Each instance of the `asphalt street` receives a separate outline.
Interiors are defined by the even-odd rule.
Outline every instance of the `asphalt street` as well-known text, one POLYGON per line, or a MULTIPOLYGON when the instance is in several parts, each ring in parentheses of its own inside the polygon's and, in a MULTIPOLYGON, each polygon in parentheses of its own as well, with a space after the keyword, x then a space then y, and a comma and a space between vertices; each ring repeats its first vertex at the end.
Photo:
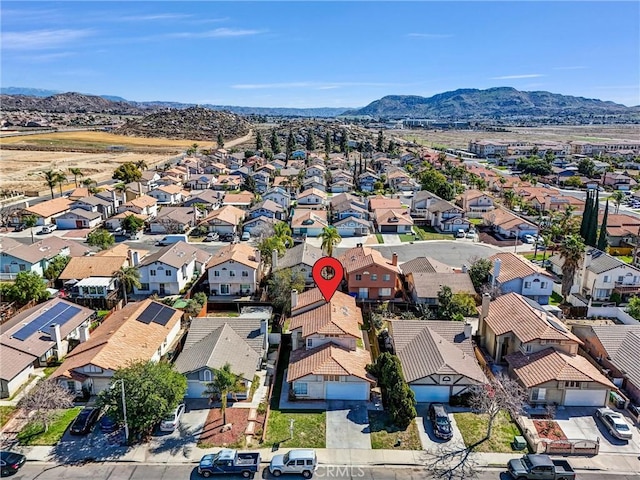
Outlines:
MULTIPOLYGON (((187 465, 100 464, 89 464, 82 466, 53 466, 33 463, 28 464, 11 478, 15 480, 148 480, 194 480, 202 478, 198 473, 195 466, 187 465)), ((320 466, 313 478, 318 479, 349 480, 423 480, 435 478, 419 468, 404 467, 366 468, 354 467, 320 466)), ((580 472, 578 480, 598 480, 604 477, 608 480, 638 480, 640 475, 631 476, 627 475, 609 474, 601 472, 587 473, 580 472)), ((509 480, 510 478, 506 471, 494 469, 495 470, 478 472, 477 480, 509 480)), ((255 475, 255 479, 268 479, 275 478, 268 473, 267 468, 263 468, 261 473, 255 475)), ((298 480, 303 477, 292 475, 286 479, 298 480)), ((218 476, 221 479, 242 478, 229 476, 218 476)))

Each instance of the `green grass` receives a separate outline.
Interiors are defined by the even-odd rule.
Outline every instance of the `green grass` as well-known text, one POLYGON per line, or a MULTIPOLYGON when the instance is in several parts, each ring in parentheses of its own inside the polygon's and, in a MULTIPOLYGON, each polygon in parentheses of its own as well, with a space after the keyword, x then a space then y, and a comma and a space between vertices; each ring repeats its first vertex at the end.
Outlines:
POLYGON ((316 412, 306 412, 302 411, 290 412, 285 412, 277 410, 271 410, 268 421, 267 432, 265 443, 269 446, 276 444, 286 448, 325 448, 326 442, 326 412, 322 411, 316 412), (290 421, 294 419, 294 427, 293 438, 290 438, 290 421))
POLYGON ((617 259, 628 264, 631 264, 633 261, 633 257, 629 255, 624 255, 620 256, 616 256, 617 259))
POLYGON ((451 234, 444 234, 436 232, 432 227, 418 227, 414 226, 414 231, 417 237, 421 240, 450 240, 453 238, 451 234))
POLYGON ((68 427, 82 409, 84 407, 74 407, 74 408, 63 410, 57 413, 47 431, 44 430, 44 426, 38 423, 29 423, 18 433, 17 438, 21 445, 43 445, 47 446, 54 445, 59 441, 68 427))
POLYGON ((9 420, 17 408, 13 406, 0 406, 0 427, 4 426, 9 420))
POLYGON ((417 239, 416 235, 406 234, 398 234, 398 236, 401 242, 412 242, 416 240, 417 239))
POLYGON ((556 306, 562 303, 562 296, 555 292, 552 292, 552 294, 549 299, 549 303, 550 305, 554 305, 556 306))
MULTIPOLYGON (((544 252, 536 254, 535 256, 533 253, 529 253, 522 255, 527 259, 533 261, 541 261, 545 259, 544 252)), ((546 254, 546 258, 550 257, 546 254)))
POLYGON ((467 218, 468 221, 473 225, 482 225, 483 223, 483 219, 481 218, 467 218))
POLYGON ((389 420, 387 413, 375 411, 369 412, 371 447, 375 449, 417 450, 421 450, 422 446, 419 437, 416 422, 412 421, 406 429, 402 430, 393 425, 389 420))
POLYGON ((43 371, 45 378, 47 378, 54 372, 58 369, 59 365, 60 364, 56 364, 44 368, 44 371, 43 371))
MULTIPOLYGON (((494 422, 491 438, 484 442, 477 447, 475 451, 482 452, 513 453, 511 443, 516 435, 521 435, 520 429, 511 419, 508 413, 502 411, 498 415, 494 422)), ((486 435, 488 419, 486 414, 478 414, 470 413, 453 413, 454 417, 466 445, 468 446, 482 439, 486 435)))
POLYGON ((384 240, 382 234, 380 233, 376 233, 375 235, 379 244, 384 244, 384 240))
POLYGON ((110 312, 110 310, 97 310, 97 317, 101 319, 104 317, 106 317, 110 312))

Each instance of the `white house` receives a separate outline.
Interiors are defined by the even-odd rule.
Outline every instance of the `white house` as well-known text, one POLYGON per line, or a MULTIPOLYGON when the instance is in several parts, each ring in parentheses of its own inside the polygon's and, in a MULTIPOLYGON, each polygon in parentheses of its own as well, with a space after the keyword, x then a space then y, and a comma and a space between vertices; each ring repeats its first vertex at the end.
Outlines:
POLYGON ((61 229, 91 229, 96 227, 102 223, 102 217, 101 213, 87 210, 80 208, 75 208, 55 218, 55 224, 61 229))
POLYGON ((326 202, 327 196, 325 192, 316 188, 310 188, 300 193, 297 197, 297 201, 298 205, 303 206, 310 208, 316 208, 320 209, 324 208, 326 202))
POLYGON ((291 195, 285 190, 279 187, 273 187, 262 195, 262 200, 271 200, 283 207, 285 211, 288 210, 291 204, 291 195))
POLYGON ((553 277, 544 270, 523 257, 517 255, 512 252, 500 252, 488 258, 493 262, 494 268, 489 274, 489 283, 493 286, 498 288, 502 294, 514 292, 531 299, 542 305, 547 305, 553 292, 553 277))
POLYGON ((160 186, 148 192, 149 196, 156 199, 159 204, 170 205, 175 205, 181 203, 183 198, 183 191, 181 186, 173 184, 170 185, 160 186))
POLYGON ((215 296, 243 296, 252 295, 257 290, 261 275, 259 251, 244 243, 227 245, 216 252, 211 258, 206 266, 210 295, 215 296))
POLYGON ((341 237, 366 236, 372 232, 371 222, 360 218, 350 216, 336 222, 333 225, 339 233, 341 237))

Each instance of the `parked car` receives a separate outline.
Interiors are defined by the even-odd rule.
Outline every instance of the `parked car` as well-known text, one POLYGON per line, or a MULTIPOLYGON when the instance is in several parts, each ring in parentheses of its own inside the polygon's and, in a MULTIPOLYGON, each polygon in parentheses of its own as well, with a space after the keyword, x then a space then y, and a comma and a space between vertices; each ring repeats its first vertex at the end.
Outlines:
POLYGON ((243 232, 241 238, 242 241, 246 241, 250 240, 250 233, 248 232, 243 232))
POLYGON ((475 238, 476 234, 476 231, 474 229, 470 229, 466 234, 466 238, 470 238, 471 239, 475 238))
POLYGON ((114 418, 108 412, 104 415, 103 415, 99 422, 100 430, 103 432, 108 433, 116 431, 118 428, 118 424, 114 418))
POLYGON ((233 241, 234 235, 233 233, 224 233, 220 235, 220 240, 225 242, 229 242, 233 241))
POLYGON ((621 414, 609 408, 598 408, 595 413, 596 417, 600 419, 611 435, 622 440, 628 440, 632 438, 632 431, 629 425, 621 414))
POLYGON ((630 403, 629 403, 627 407, 627 408, 631 414, 635 417, 637 421, 640 421, 640 406, 630 403))
POLYGON ((40 231, 39 233, 42 234, 47 234, 51 233, 56 230, 57 230, 57 225, 55 224, 48 224, 50 225, 45 225, 40 231))
POLYGON ((5 477, 15 473, 23 466, 26 461, 26 456, 19 453, 8 451, 2 450, 0 453, 0 476, 5 477))
POLYGON ((311 449, 298 449, 296 450, 290 450, 287 454, 273 456, 269 466, 269 471, 273 476, 278 477, 283 474, 296 474, 301 475, 305 478, 311 478, 317 467, 317 457, 315 451, 311 449))
POLYGON ((547 455, 537 455, 529 454, 517 459, 513 459, 508 462, 508 471, 511 477, 518 480, 526 480, 530 479, 543 480, 571 480, 576 478, 576 474, 574 470, 566 460, 553 460, 547 455))
POLYGON ((209 232, 203 240, 204 242, 208 242, 217 241, 219 238, 219 234, 216 232, 209 232))
POLYGON ((458 229, 455 234, 455 238, 465 238, 466 234, 467 233, 463 230, 465 229, 458 229))
POLYGON ((162 420, 159 427, 161 431, 167 432, 171 432, 175 430, 178 426, 180 422, 181 417, 185 410, 185 404, 179 404, 174 410, 162 420))
POLYGON ((26 229, 26 225, 25 223, 21 223, 17 225, 16 225, 14 229, 15 232, 20 232, 26 229))
POLYGON ((451 440, 453 433, 451 423, 444 406, 442 403, 432 403, 429 407, 429 417, 432 423, 434 435, 438 438, 445 440, 451 440))
POLYGON ((89 433, 94 425, 98 419, 100 415, 100 409, 91 407, 85 407, 79 414, 72 423, 70 429, 70 433, 74 435, 83 435, 89 433))
POLYGON ((239 474, 246 478, 251 478, 258 471, 261 461, 260 452, 238 452, 232 449, 222 449, 217 453, 204 455, 201 460, 198 466, 198 473, 202 476, 207 478, 213 475, 228 475, 239 474))
POLYGON ((525 243, 530 244, 532 244, 536 242, 536 238, 531 235, 527 234, 522 237, 522 241, 525 243))

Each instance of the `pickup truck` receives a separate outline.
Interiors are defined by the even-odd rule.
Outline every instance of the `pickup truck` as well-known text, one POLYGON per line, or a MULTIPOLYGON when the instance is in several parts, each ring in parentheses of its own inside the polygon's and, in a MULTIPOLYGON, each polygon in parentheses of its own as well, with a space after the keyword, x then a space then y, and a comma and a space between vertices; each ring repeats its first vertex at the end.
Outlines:
POLYGON ((517 459, 513 459, 508 462, 508 471, 512 478, 518 480, 572 480, 576 478, 576 474, 570 465, 566 460, 553 460, 547 455, 529 454, 517 459))
POLYGON ((207 478, 213 475, 229 475, 238 474, 245 478, 252 478, 259 468, 261 460, 260 453, 246 452, 238 452, 232 449, 223 449, 216 453, 203 456, 198 467, 198 473, 202 476, 207 478))

